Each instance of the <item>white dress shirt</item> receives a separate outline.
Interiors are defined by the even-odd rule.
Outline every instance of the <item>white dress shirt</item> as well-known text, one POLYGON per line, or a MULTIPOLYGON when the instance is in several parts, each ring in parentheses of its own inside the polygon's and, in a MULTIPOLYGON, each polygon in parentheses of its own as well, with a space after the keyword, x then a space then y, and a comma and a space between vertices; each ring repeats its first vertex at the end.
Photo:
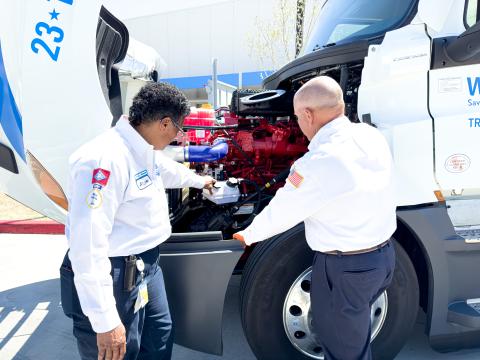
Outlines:
POLYGON ((109 331, 120 324, 113 294, 110 257, 137 254, 153 248, 168 239, 171 234, 168 205, 165 188, 176 188, 189 187, 204 188, 204 179, 182 165, 168 158, 160 151, 155 151, 129 123, 128 118, 124 116, 118 121, 117 125, 78 149, 70 158, 70 179, 68 195, 69 207, 66 230, 70 250, 69 255, 74 273, 74 280, 83 312, 89 319, 95 332, 99 333, 109 331))
POLYGON ((332 250, 351 251, 370 248, 388 240, 396 228, 396 211, 392 173, 392 158, 387 142, 381 133, 369 125, 352 123, 345 117, 340 117, 328 123, 319 130, 310 143, 306 154, 295 162, 285 186, 279 190, 269 204, 254 220, 250 226, 240 233, 248 245, 266 239, 283 232, 304 221, 307 242, 312 250, 323 252, 332 250))

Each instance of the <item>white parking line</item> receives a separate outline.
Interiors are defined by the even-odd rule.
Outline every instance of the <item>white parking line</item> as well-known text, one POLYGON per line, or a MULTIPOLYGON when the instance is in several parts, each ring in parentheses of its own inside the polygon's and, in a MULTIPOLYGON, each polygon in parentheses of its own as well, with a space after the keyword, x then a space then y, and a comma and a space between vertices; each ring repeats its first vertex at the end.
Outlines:
POLYGON ((14 357, 24 345, 42 322, 48 314, 48 309, 49 302, 43 302, 38 304, 22 323, 22 319, 27 315, 22 311, 16 311, 14 310, 8 314, 4 321, 0 322, 0 337, 2 340, 0 352, 0 359, 13 359, 14 357), (6 339, 13 329, 19 325, 20 326, 13 336, 8 339, 6 339))

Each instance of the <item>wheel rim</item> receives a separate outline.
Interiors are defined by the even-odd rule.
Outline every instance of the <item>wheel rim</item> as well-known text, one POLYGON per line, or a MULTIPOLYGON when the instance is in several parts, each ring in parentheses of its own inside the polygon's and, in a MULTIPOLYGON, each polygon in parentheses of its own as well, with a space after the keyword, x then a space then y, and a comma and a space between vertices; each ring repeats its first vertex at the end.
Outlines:
MULTIPOLYGON (((290 288, 285 300, 283 310, 283 320, 284 328, 288 338, 294 347, 302 353, 307 356, 314 359, 324 359, 322 348, 316 342, 312 330, 312 321, 310 301, 311 267, 301 274, 294 282, 290 288)), ((388 308, 388 298, 385 290, 379 297, 372 306, 370 319, 371 317, 372 330, 371 341, 373 341, 380 331, 385 321, 388 308)))

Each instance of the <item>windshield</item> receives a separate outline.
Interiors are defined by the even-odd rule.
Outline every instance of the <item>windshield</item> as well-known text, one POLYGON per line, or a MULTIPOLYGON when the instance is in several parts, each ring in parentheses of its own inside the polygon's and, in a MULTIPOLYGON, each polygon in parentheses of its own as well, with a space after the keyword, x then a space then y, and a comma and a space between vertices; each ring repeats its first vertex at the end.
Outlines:
POLYGON ((403 24, 406 18, 408 18, 416 4, 418 0, 329 0, 324 5, 320 13, 315 26, 309 40, 304 48, 304 54, 326 47, 355 40, 370 38, 384 34, 387 31, 403 24))

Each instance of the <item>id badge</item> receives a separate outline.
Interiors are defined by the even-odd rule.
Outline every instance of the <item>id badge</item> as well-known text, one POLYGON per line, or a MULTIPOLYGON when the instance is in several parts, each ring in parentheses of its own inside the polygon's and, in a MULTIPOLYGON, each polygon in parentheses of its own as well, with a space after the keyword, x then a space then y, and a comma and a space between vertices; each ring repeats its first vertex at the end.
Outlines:
POLYGON ((143 282, 139 285, 139 289, 136 301, 134 307, 134 313, 136 313, 141 309, 145 307, 149 300, 148 295, 148 289, 147 284, 145 281, 141 281, 143 282))

